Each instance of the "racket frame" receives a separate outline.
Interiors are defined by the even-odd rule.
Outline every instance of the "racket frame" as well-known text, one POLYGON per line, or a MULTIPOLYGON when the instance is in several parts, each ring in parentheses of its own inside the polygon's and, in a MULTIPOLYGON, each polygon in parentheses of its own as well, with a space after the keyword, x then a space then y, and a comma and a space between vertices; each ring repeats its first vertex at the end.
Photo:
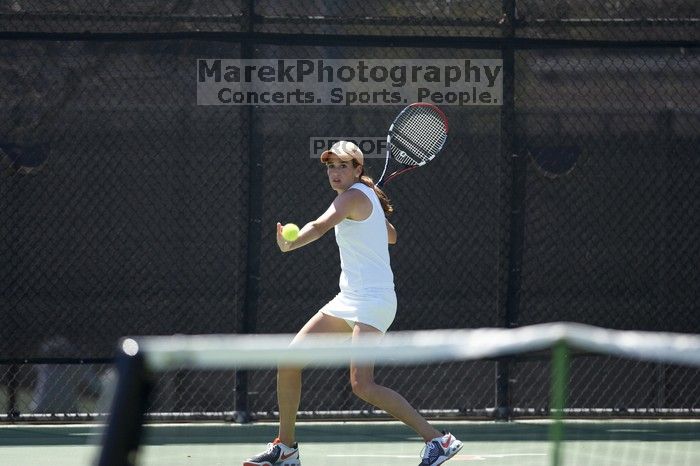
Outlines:
MULTIPOLYGON (((411 165, 401 164, 404 166, 392 172, 388 177, 384 178, 389 160, 393 158, 391 154, 391 150, 392 146, 391 141, 392 132, 395 125, 402 115, 410 109, 416 107, 428 107, 435 111, 442 120, 444 125, 445 135, 447 135, 449 130, 449 125, 447 117, 441 109, 432 103, 424 102, 417 102, 407 106, 399 113, 390 126, 387 137, 387 142, 385 166, 377 185, 380 189, 385 184, 395 178, 399 175, 413 170, 426 164, 431 159, 415 165, 411 165)), ((438 148, 437 153, 441 150, 444 145, 444 141, 443 144, 438 148)))

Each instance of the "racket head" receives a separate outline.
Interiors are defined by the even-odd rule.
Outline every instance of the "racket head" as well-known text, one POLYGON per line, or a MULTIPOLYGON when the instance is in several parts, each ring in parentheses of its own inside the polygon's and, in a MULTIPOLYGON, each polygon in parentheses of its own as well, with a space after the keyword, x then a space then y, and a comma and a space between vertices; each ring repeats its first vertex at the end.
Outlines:
POLYGON ((407 166, 421 166, 432 160, 440 151, 446 142, 449 128, 447 117, 438 107, 430 103, 413 103, 402 110, 390 127, 387 138, 387 146, 388 156, 392 157, 397 162, 407 166))
POLYGON ((388 131, 385 167, 378 183, 380 187, 397 176, 426 164, 438 154, 446 142, 449 128, 447 117, 438 107, 430 103, 413 103, 402 110, 392 123, 388 131), (390 158, 403 165, 386 178, 384 176, 390 158))

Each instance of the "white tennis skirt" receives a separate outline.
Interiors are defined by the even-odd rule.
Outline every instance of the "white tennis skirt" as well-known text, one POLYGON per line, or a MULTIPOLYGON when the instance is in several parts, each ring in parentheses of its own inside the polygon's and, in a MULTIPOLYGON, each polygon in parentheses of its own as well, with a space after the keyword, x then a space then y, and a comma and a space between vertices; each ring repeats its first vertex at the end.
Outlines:
POLYGON ((319 310, 328 315, 344 319, 351 327, 357 322, 372 326, 385 333, 395 318, 397 306, 396 295, 394 289, 371 289, 358 293, 350 293, 342 291, 323 307, 319 310))

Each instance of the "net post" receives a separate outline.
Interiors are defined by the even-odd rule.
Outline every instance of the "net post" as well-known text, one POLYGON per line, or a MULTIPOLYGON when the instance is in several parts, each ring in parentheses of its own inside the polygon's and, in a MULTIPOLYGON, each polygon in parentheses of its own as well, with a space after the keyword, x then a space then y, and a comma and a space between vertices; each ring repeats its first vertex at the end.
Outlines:
POLYGON ((508 421, 511 419, 510 396, 509 388, 510 384, 510 370, 511 358, 499 358, 496 362, 496 373, 495 388, 496 392, 495 396, 496 400, 496 406, 494 416, 496 421, 508 421))
POLYGON ((550 438, 552 445, 551 462, 552 466, 558 466, 562 465, 562 445, 564 434, 564 426, 563 422, 568 388, 569 366, 569 351, 566 342, 562 340, 556 343, 552 349, 551 397, 550 399, 551 413, 553 420, 550 429, 550 438))
MULTIPOLYGON (((516 327, 518 321, 524 228, 524 211, 526 160, 524 156, 517 153, 515 145, 515 85, 514 48, 510 40, 515 37, 517 23, 516 0, 502 0, 501 35, 504 39, 501 46, 501 57, 503 61, 503 92, 501 110, 501 158, 512 166, 509 230, 509 236, 505 239, 509 245, 505 313, 502 325, 506 328, 516 327)), ((501 358, 496 361, 495 371, 496 375, 496 408, 494 413, 496 420, 509 421, 513 415, 510 403, 510 375, 513 358, 501 358)))
POLYGON ((127 338, 120 342, 116 359, 116 366, 118 373, 118 382, 110 410, 109 420, 103 435, 101 451, 96 466, 131 466, 137 464, 137 456, 143 428, 143 420, 152 386, 152 382, 148 374, 143 355, 135 341, 127 338))
POLYGON ((19 417, 20 413, 17 407, 17 394, 19 390, 19 383, 18 378, 20 367, 16 364, 12 364, 7 372, 8 382, 7 387, 9 392, 8 395, 8 400, 7 415, 10 420, 14 420, 19 417))

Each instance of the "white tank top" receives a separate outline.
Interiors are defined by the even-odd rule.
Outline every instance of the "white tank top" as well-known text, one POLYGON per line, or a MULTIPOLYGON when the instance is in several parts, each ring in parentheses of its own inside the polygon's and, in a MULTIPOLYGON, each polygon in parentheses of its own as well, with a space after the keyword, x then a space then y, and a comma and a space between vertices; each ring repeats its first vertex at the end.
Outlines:
POLYGON ((359 182, 352 185, 349 189, 356 189, 364 193, 372 203, 372 212, 368 218, 361 221, 345 219, 335 226, 336 241, 339 247, 341 263, 341 273, 339 283, 341 291, 355 293, 370 289, 393 289, 394 285, 388 249, 388 234, 385 221, 385 216, 378 197, 373 189, 359 182))

